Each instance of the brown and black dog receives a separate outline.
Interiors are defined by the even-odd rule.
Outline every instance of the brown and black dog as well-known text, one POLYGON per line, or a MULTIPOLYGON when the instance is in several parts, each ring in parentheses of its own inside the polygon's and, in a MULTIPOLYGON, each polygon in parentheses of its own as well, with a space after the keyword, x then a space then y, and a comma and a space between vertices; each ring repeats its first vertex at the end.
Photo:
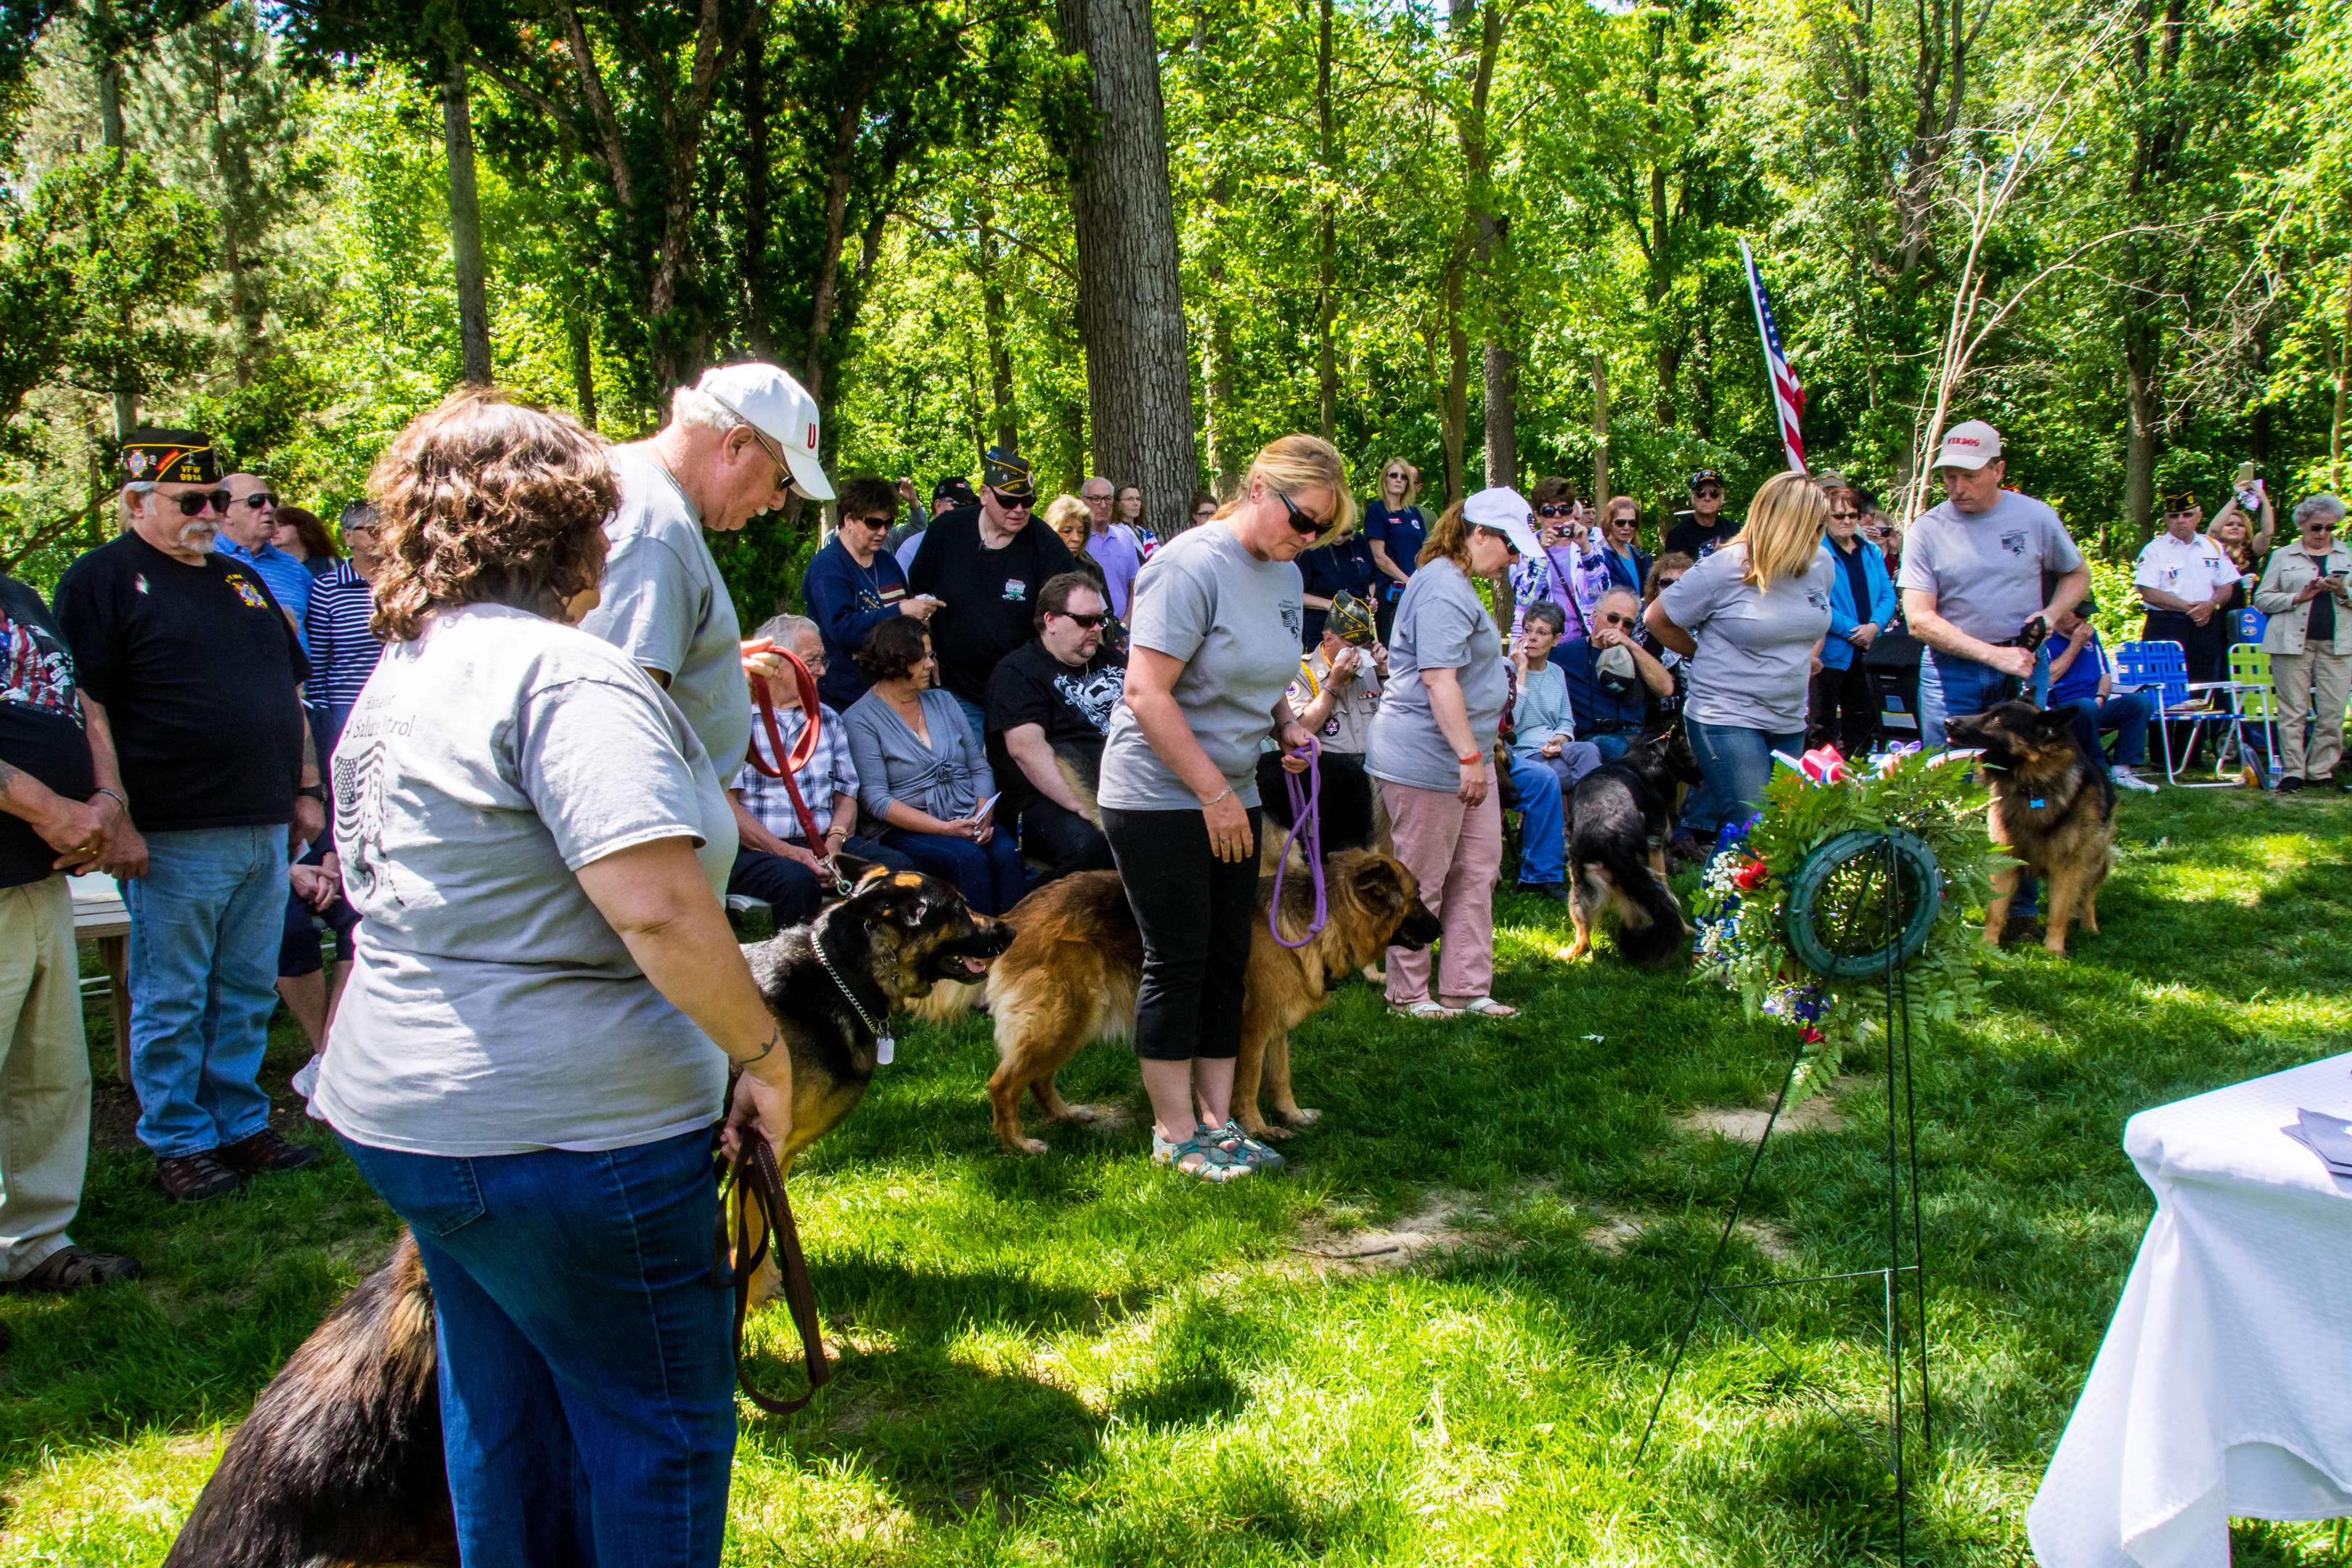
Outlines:
POLYGON ((1604 763, 1580 780, 1570 796, 1569 838, 1570 907, 1576 941, 1560 957, 1576 960, 1590 951, 1594 928, 1603 915, 1613 911, 1619 918, 1618 951, 1627 963, 1638 965, 1660 964, 1678 955, 1687 930, 1678 900, 1668 885, 1664 848, 1682 788, 1700 782, 1700 771, 1680 724, 1633 742, 1618 760, 1604 763))
MULTIPOLYGON (((340 1302, 263 1391, 231 1441, 164 1563, 167 1568, 299 1568, 455 1557, 454 1529, 443 1461, 433 1291, 414 1240, 404 1234, 390 1262, 340 1302)), ((842 858, 853 889, 808 925, 790 928, 743 952, 792 1055, 794 1122, 780 1166, 843 1121, 862 1099, 877 1068, 877 1040, 832 977, 853 988, 866 1016, 885 1020, 945 981, 976 981, 1013 939, 1004 922, 973 913, 948 882, 842 858)), ((772 1261, 754 1292, 755 1305, 776 1294, 772 1261)))
POLYGON ((2070 921, 2079 918, 2086 933, 2097 934, 2095 899, 2112 866, 2116 791, 2105 769, 2086 752, 2068 709, 2043 710, 2024 700, 2011 700, 1977 714, 1949 719, 1947 731, 1953 746, 1980 748, 1979 766, 1991 789, 1988 823, 1990 837, 2023 863, 2003 865, 1993 877, 1984 935, 1987 943, 1999 946, 2019 876, 2029 868, 2049 885, 2044 949, 2063 956, 2070 921))
MULTIPOLYGON (((1089 1041, 1132 1038, 1142 966, 1141 939, 1118 872, 1086 872, 1066 877, 1034 892, 1005 917, 1019 934, 990 973, 987 987, 1001 1063, 988 1084, 994 1127, 1007 1149, 1042 1153, 1046 1145, 1024 1134, 1019 1113, 1023 1093, 1033 1093, 1046 1119, 1091 1118, 1094 1110, 1063 1102, 1053 1081, 1059 1068, 1089 1041)), ((1416 951, 1439 937, 1439 922, 1419 898, 1416 879, 1400 860, 1356 848, 1326 858, 1328 923, 1303 947, 1290 950, 1273 939, 1265 919, 1272 884, 1262 880, 1244 985, 1244 1021, 1233 1101, 1234 1118, 1255 1138, 1288 1136, 1265 1123, 1257 1108, 1262 1087, 1286 1121, 1305 1125, 1320 1113, 1297 1106, 1289 1077, 1288 1033, 1325 1006, 1331 984, 1395 945, 1416 951)), ((1306 878, 1295 876, 1284 884, 1283 923, 1294 941, 1310 923, 1312 894, 1306 878)))

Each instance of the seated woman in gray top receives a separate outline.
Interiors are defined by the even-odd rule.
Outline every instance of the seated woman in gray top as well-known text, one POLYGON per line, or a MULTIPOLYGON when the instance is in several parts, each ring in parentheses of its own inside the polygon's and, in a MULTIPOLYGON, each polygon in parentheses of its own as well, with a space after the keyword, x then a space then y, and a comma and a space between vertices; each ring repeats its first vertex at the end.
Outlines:
POLYGON ((863 810, 879 825, 876 841, 908 857, 919 870, 953 883, 972 909, 994 916, 1011 908, 1027 891, 1024 866, 1012 835, 994 832, 992 817, 997 790, 983 752, 954 697, 936 685, 937 667, 927 627, 908 617, 892 617, 876 627, 854 657, 873 686, 843 715, 863 810))
POLYGON ((344 885, 361 916, 354 973, 335 1017, 314 1100, 368 1182, 411 1227, 436 1298, 443 1445, 459 1548, 466 1561, 718 1563, 736 1433, 727 1295, 707 1284, 719 1212, 709 1158, 730 1059, 744 1067, 730 1135, 789 1136, 792 1067, 719 901, 737 837, 718 774, 680 710, 628 655, 574 627, 596 598, 616 485, 606 445, 571 418, 469 387, 409 426, 372 476, 383 549, 373 627, 387 645, 345 726, 331 768, 344 885))

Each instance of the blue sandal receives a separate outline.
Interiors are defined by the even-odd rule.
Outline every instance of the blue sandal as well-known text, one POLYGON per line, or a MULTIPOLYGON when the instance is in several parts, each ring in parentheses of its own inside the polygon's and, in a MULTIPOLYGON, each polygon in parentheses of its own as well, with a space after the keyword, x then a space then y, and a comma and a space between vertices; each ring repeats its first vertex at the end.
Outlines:
POLYGON ((1181 1142, 1171 1142, 1160 1137, 1155 1127, 1152 1136, 1152 1160, 1178 1174, 1221 1185, 1254 1173, 1255 1167, 1220 1146, 1220 1136, 1203 1124, 1196 1127, 1193 1136, 1181 1142), (1196 1153, 1202 1156, 1201 1163, 1188 1168, 1182 1162, 1196 1153))
POLYGON ((1285 1167, 1285 1160, 1281 1154, 1265 1142, 1247 1134, 1234 1120, 1229 1120, 1223 1128, 1208 1133, 1224 1152, 1246 1163, 1254 1171, 1278 1174, 1285 1167))

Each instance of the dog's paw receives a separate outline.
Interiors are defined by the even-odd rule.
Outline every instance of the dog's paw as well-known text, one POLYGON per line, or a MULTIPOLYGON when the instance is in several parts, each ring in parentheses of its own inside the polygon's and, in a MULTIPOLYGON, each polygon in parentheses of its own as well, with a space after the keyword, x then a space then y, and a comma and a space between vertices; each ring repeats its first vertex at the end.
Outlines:
POLYGON ((1243 1130, 1249 1137, 1261 1141, 1278 1141, 1286 1139, 1293 1135, 1291 1130, 1265 1124, 1253 1128, 1244 1123, 1243 1130))
POLYGON ((1039 1155, 1047 1152, 1049 1145, 1043 1141, 1032 1138, 1024 1138, 1019 1141, 1019 1147, 1022 1152, 1034 1155, 1039 1155))
POLYGON ((1092 1121, 1097 1120, 1102 1113, 1100 1107, 1091 1103, 1071 1103, 1064 1106, 1059 1114, 1066 1119, 1080 1121, 1092 1121))
POLYGON ((1283 1112, 1286 1120, 1297 1126, 1310 1126, 1320 1119, 1323 1113, 1319 1109, 1307 1108, 1294 1108, 1283 1112))

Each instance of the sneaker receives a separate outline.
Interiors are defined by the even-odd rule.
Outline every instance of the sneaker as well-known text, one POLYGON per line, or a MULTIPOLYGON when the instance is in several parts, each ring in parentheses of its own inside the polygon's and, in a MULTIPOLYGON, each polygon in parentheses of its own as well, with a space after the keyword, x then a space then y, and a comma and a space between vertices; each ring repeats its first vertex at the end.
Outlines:
POLYGON ((2120 787, 2145 793, 2157 793, 2158 788, 2157 784, 2139 776, 2135 768, 2129 765, 2117 765, 2112 771, 2114 782, 2120 787))
POLYGON ((323 1058, 316 1053, 291 1076, 289 1088, 303 1100, 306 1114, 313 1120, 325 1121, 311 1102, 315 1094, 323 1058))
POLYGON ((142 1269, 135 1257, 95 1253, 76 1245, 68 1245, 51 1255, 25 1276, 5 1285, 10 1289, 63 1292, 92 1287, 103 1287, 138 1277, 142 1269))
POLYGON ((324 1159, 324 1152, 316 1146, 289 1143, 272 1129, 267 1128, 216 1151, 219 1162, 232 1171, 251 1173, 300 1170, 318 1164, 324 1159))
POLYGON ((1541 883, 1518 882, 1516 888, 1520 893, 1562 902, 1570 901, 1570 894, 1564 883, 1555 881, 1541 883))
POLYGON ((2282 794, 2298 792, 2307 787, 2307 781, 2301 776, 2289 774, 2283 776, 2277 786, 2277 791, 2282 794))
POLYGON ((186 1156, 158 1159, 158 1182, 164 1191, 177 1203, 191 1204, 223 1196, 240 1189, 244 1179, 222 1162, 214 1151, 186 1156))

